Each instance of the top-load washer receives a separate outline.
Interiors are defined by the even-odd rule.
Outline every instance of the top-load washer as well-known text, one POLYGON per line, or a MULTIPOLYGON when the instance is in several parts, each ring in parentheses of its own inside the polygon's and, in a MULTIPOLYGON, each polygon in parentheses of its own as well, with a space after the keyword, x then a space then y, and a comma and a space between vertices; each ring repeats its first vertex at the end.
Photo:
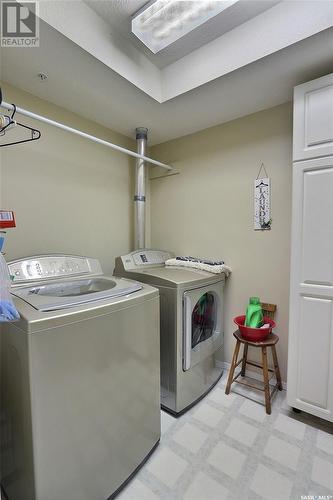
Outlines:
POLYGON ((14 279, 11 291, 21 319, 16 322, 3 324, 1 334, 1 453, 1 484, 10 500, 104 500, 114 495, 143 462, 158 443, 160 436, 160 390, 159 303, 158 290, 130 280, 104 276, 99 261, 85 257, 64 255, 44 255, 9 262, 9 270, 14 279))
POLYGON ((165 265, 165 261, 174 256, 170 252, 148 249, 144 249, 116 258, 114 275, 132 278, 158 288, 160 292, 160 324, 161 346, 161 403, 163 408, 172 413, 178 415, 184 412, 199 400, 212 388, 222 375, 222 368, 220 360, 223 341, 223 290, 225 279, 224 274, 215 274, 194 269, 186 269, 182 267, 169 267, 165 265))

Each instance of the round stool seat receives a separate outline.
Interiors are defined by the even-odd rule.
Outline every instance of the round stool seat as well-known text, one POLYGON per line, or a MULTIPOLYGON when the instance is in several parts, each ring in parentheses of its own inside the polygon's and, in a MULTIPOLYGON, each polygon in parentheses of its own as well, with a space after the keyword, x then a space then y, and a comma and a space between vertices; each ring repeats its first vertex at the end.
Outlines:
POLYGON ((257 347, 268 347, 274 345, 278 342, 279 338, 276 334, 272 333, 269 334, 267 338, 261 341, 257 341, 253 342, 248 340, 244 338, 239 330, 236 330, 233 334, 233 335, 239 342, 257 347))

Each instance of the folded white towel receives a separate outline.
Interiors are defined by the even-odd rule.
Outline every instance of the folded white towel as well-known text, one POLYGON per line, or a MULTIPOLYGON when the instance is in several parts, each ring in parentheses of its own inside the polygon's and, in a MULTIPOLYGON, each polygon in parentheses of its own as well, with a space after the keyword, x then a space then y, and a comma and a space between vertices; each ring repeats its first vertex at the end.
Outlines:
POLYGON ((179 260, 175 258, 165 260, 165 266, 172 266, 192 268, 198 269, 204 271, 210 272, 216 274, 224 273, 227 278, 232 271, 230 267, 224 264, 218 265, 212 265, 205 263, 201 262, 187 261, 183 260, 179 260))

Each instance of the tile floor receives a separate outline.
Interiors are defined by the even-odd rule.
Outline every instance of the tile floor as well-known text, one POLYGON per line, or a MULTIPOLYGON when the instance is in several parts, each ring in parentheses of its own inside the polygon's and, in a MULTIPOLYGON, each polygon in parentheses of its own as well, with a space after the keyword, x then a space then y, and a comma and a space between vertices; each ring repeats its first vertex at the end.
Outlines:
MULTIPOLYGON (((224 395, 225 375, 216 387, 195 407, 178 419, 162 411, 162 434, 160 446, 141 470, 116 499, 121 500, 296 500, 309 499, 333 500, 333 425, 305 414, 296 414, 290 410, 285 401, 285 390, 278 394, 273 403, 271 416, 267 416, 264 407, 234 392, 228 396, 224 395)), ((252 392, 249 396, 258 398, 257 392, 252 392)), ((235 386, 238 392, 245 390, 240 386, 235 386)))

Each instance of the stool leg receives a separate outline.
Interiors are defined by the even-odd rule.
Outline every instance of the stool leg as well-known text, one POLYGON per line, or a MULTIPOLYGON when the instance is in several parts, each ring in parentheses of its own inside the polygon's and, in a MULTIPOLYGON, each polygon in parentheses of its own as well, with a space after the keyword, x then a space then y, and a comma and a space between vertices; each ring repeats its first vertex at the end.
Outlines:
POLYGON ((240 344, 241 344, 239 340, 238 339, 234 350, 234 351, 230 369, 227 383, 226 387, 225 394, 229 394, 230 392, 231 385, 233 380, 234 373, 236 366, 239 352, 240 348, 240 344))
POLYGON ((275 345, 273 345, 272 348, 272 353, 274 366, 276 377, 278 388, 281 392, 283 390, 280 372, 277 355, 275 345))
POLYGON ((262 347, 262 351, 263 371, 264 384, 265 396, 265 400, 266 412, 267 414, 271 414, 270 390, 269 385, 268 365, 267 360, 267 349, 266 347, 262 347))
POLYGON ((243 359, 241 369, 241 376, 245 376, 246 370, 246 365, 248 350, 248 344, 244 344, 243 355, 243 359))

